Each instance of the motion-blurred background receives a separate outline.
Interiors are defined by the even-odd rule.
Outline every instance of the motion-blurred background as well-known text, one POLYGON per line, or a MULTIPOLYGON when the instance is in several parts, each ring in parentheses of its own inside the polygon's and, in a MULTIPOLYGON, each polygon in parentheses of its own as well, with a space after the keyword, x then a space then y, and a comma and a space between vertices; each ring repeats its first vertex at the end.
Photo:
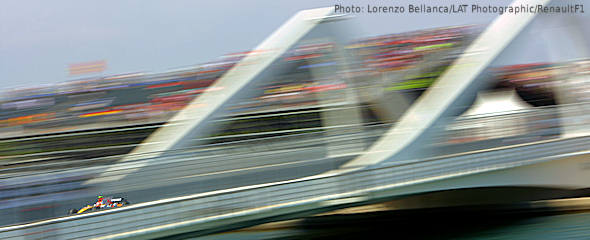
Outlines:
MULTIPOLYGON (((161 155, 128 160, 129 154, 140 146, 146 149, 162 143, 145 140, 166 126, 183 125, 196 115, 180 121, 171 121, 180 111, 192 108, 197 113, 211 103, 194 101, 205 94, 222 94, 230 88, 216 82, 237 66, 260 64, 242 60, 267 53, 251 50, 300 10, 334 5, 332 1, 256 1, 252 2, 138 1, 88 3, 67 1, 39 1, 34 3, 6 2, 0 9, 0 75, 4 90, 0 97, 0 225, 14 225, 65 216, 69 208, 78 208, 94 200, 95 195, 124 196, 133 203, 144 203, 176 197, 301 178, 340 169, 348 163, 368 153, 385 138, 411 108, 489 27, 498 14, 376 14, 360 13, 346 16, 329 28, 318 27, 290 46, 256 78, 204 125, 207 130, 185 138, 181 149, 168 149, 161 155), (104 176, 117 176, 114 181, 104 176)), ((546 141, 586 137, 590 123, 590 63, 588 14, 541 14, 515 35, 506 48, 478 74, 479 88, 475 91, 466 91, 462 101, 451 106, 451 112, 414 151, 413 155, 387 159, 387 164, 500 149, 546 141)), ((551 190, 513 201, 549 199, 586 196, 588 186, 575 188, 573 192, 561 192, 560 183, 554 183, 551 190)), ((511 1, 478 1, 479 4, 507 5, 511 1)), ((367 5, 366 1, 349 1, 345 4, 367 5)), ((541 151, 543 147, 534 147, 522 153, 541 151)), ((398 5, 406 5, 414 1, 401 1, 398 5)), ((384 4, 378 0, 368 4, 384 4)), ((548 186, 528 184, 536 188, 548 186)))

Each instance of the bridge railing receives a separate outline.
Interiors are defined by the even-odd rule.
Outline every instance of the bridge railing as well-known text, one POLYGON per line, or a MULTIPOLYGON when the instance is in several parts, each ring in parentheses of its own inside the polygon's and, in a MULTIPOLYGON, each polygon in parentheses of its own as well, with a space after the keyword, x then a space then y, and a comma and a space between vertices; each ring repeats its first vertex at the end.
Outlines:
MULTIPOLYGON (((376 139, 391 125, 377 125, 365 128, 365 133, 352 135, 324 137, 322 132, 312 132, 273 137, 207 145, 177 151, 165 158, 153 159, 138 157, 136 161, 117 164, 120 168, 107 171, 100 167, 85 167, 89 163, 96 161, 113 162, 117 156, 83 160, 79 160, 74 163, 47 163, 8 169, 0 169, 0 208, 5 208, 49 201, 54 201, 52 196, 58 193, 64 193, 87 189, 79 182, 90 179, 99 172, 109 176, 117 176, 123 174, 126 169, 133 166, 137 161, 152 161, 150 171, 167 168, 170 173, 162 174, 152 174, 143 170, 139 170, 144 174, 135 178, 135 182, 154 185, 165 184, 173 178, 198 174, 206 174, 218 171, 228 171, 241 168, 253 168, 285 162, 283 152, 272 152, 278 150, 296 150, 302 153, 310 149, 320 147, 326 143, 348 143, 353 140, 367 143, 376 139), (64 171, 59 168, 49 169, 55 166, 68 165, 77 165, 79 169, 64 171), (40 169, 45 171, 34 171, 40 169)), ((559 136, 559 127, 563 124, 580 124, 580 121, 572 121, 556 115, 555 106, 499 116, 463 119, 459 118, 453 125, 468 125, 473 127, 468 129, 469 136, 477 135, 475 131, 487 131, 486 123, 502 122, 511 121, 512 127, 506 126, 500 131, 494 131, 495 137, 507 137, 514 136, 515 128, 522 128, 527 130, 515 140, 510 139, 509 144, 527 142, 521 139, 528 138, 538 141, 544 139, 538 137, 547 133, 551 137, 555 138, 559 136), (536 122, 540 122, 537 127, 530 124, 536 122), (542 123, 549 120, 549 124, 542 123)), ((109 192, 127 192, 140 186, 129 187, 125 185, 116 184, 109 188, 109 192)), ((444 136, 445 132, 435 143, 440 144, 454 144, 456 135, 444 136)), ((590 105, 587 103, 558 106, 567 111, 578 111, 579 107, 590 105)), ((590 124, 589 118, 582 111, 578 114, 567 114, 571 118, 578 118, 590 124)), ((319 155, 305 160, 309 162, 334 161, 319 155)), ((343 128, 360 126, 339 126, 343 128)), ((222 189, 221 185, 214 189, 222 189)), ((294 160, 293 164, 298 161, 291 156, 294 160)))
MULTIPOLYGON (((590 125, 590 117, 586 117, 590 111, 590 103, 572 104, 546 107, 505 113, 494 116, 478 116, 460 117, 440 131, 439 135, 435 137, 434 144, 442 144, 473 141, 514 136, 524 136, 528 134, 529 139, 522 142, 538 140, 542 137, 549 137, 559 135, 561 127, 574 125, 581 126, 590 125), (565 118, 559 115, 565 113, 569 115, 565 118), (581 113, 580 109, 588 109, 581 113)), ((272 137, 254 138, 258 133, 228 136, 232 137, 253 138, 249 139, 214 143, 205 142, 226 138, 226 136, 197 139, 192 141, 206 143, 180 150, 168 151, 167 155, 175 156, 184 155, 195 155, 212 154, 222 152, 230 152, 238 154, 270 149, 275 150, 329 143, 339 136, 323 137, 323 131, 330 129, 339 129, 362 128, 364 132, 349 137, 363 142, 362 138, 371 139, 378 137, 395 123, 367 125, 348 125, 265 132, 263 133, 272 137)), ((22 171, 30 171, 36 169, 53 169, 57 171, 78 166, 86 167, 91 164, 107 164, 116 160, 126 154, 86 159, 77 159, 74 163, 70 161, 53 161, 45 158, 58 153, 54 152, 11 157, 11 161, 18 161, 32 157, 39 157, 39 161, 32 162, 24 160, 20 164, 14 163, 6 163, 7 159, 3 159, 0 165, 0 179, 15 176, 6 174, 22 171)), ((112 149, 135 147, 139 144, 97 148, 92 150, 108 151, 112 149)), ((63 151, 68 153, 86 151, 86 149, 63 151)), ((81 134, 73 134, 77 136, 81 134)))
POLYGON ((512 167, 546 161, 582 151, 587 155, 589 136, 567 139, 555 139, 526 145, 452 156, 413 160, 386 164, 374 168, 337 175, 323 175, 295 180, 264 184, 217 191, 139 204, 123 208, 48 220, 29 224, 0 228, 0 239, 18 239, 27 237, 38 238, 81 239, 105 236, 111 237, 150 236, 168 235, 188 231, 223 230, 235 223, 259 220, 269 218, 279 218, 305 211, 315 211, 340 205, 391 197, 386 191, 392 188, 450 177, 512 167))

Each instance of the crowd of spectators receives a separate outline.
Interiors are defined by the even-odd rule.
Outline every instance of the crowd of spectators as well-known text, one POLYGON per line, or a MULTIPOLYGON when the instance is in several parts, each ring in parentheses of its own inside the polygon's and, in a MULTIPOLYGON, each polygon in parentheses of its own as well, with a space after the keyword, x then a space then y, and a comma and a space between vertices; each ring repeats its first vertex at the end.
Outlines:
MULTIPOLYGON (((376 76, 385 81, 378 83, 387 91, 422 91, 430 86, 463 49, 474 35, 475 27, 451 27, 374 37, 353 42, 341 48, 328 41, 300 45, 287 52, 276 64, 279 71, 273 78, 258 84, 252 94, 230 106, 229 111, 234 114, 239 114, 314 106, 345 101, 346 94, 341 94, 343 89, 352 88, 359 84, 357 76, 376 76), (343 55, 353 56, 342 62, 343 55), (323 94, 319 99, 316 94, 323 94)), ((131 121, 140 123, 145 122, 164 121, 184 107, 197 96, 207 91, 218 91, 223 90, 209 87, 251 51, 226 55, 210 63, 159 73, 137 73, 79 79, 50 86, 13 90, 2 94, 0 102, 0 131, 17 130, 24 128, 47 129, 54 127, 80 126, 86 124, 126 124, 131 121)), ((508 85, 514 85, 525 94, 532 91, 541 92, 542 99, 532 99, 542 105, 551 98, 542 86, 556 70, 564 67, 548 64, 528 64, 495 69, 498 78, 508 85)))

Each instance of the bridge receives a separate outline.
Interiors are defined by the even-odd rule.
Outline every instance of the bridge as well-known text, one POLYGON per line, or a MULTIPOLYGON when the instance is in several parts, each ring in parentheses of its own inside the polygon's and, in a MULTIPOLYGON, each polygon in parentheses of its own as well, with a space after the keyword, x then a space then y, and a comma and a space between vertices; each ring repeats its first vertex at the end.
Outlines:
MULTIPOLYGON (((36 214, 59 214, 36 211, 26 215, 18 202, 6 202, 0 212, 4 216, 20 217, 25 223, 13 224, 20 219, 8 219, 0 229, 0 239, 136 239, 199 236, 274 221, 304 217, 337 209, 373 204, 421 194, 457 189, 473 189, 491 187, 541 187, 549 190, 551 199, 566 196, 571 192, 557 194, 551 189, 579 190, 587 189, 590 178, 589 148, 590 106, 586 103, 574 103, 563 90, 558 105, 495 115, 457 116, 484 85, 485 70, 535 18, 534 14, 504 15, 494 22, 473 42, 444 74, 413 104, 391 109, 385 101, 397 96, 370 99, 382 113, 395 122, 368 126, 362 123, 359 101, 363 96, 345 89, 340 93, 345 100, 338 105, 329 105, 329 96, 317 95, 322 106, 315 109, 322 118, 322 126, 303 132, 291 132, 268 137, 195 145, 194 141, 201 142, 217 127, 211 124, 227 113, 227 107, 243 100, 256 85, 272 78, 273 69, 279 57, 300 42, 317 43, 318 38, 341 39, 335 32, 335 24, 345 21, 345 16, 333 15, 331 9, 316 9, 302 12, 292 18, 211 87, 224 90, 203 94, 155 132, 129 154, 98 159, 110 164, 81 168, 68 168, 67 164, 60 163, 60 170, 44 171, 26 166, 1 182, 3 196, 19 194, 19 187, 39 178, 51 184, 40 184, 25 189, 32 191, 48 188, 68 188, 73 190, 53 211, 66 212, 68 207, 97 192, 124 194, 130 199, 141 199, 140 203, 121 208, 78 215, 41 219, 36 214), (451 141, 453 137, 471 135, 473 127, 488 138, 474 142, 451 141), (493 125, 505 123, 501 128, 493 125)), ((316 78, 323 79, 336 69, 324 69, 310 73, 316 78)), ((538 0, 539 5, 549 1, 538 0)))

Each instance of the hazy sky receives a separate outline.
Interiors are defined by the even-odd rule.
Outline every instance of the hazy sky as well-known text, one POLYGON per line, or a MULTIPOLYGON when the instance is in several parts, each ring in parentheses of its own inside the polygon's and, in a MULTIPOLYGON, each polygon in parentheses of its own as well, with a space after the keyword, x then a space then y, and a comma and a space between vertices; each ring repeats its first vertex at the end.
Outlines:
MULTIPOLYGON (((107 68, 103 74, 107 75, 136 72, 155 72, 210 61, 226 53, 248 50, 254 47, 299 10, 320 7, 332 7, 336 4, 365 6, 369 4, 380 5, 401 5, 427 3, 456 3, 448 0, 374 0, 370 1, 332 0, 241 0, 223 1, 187 0, 154 1, 142 0, 103 0, 99 1, 53 0, 2 0, 0 4, 0 80, 2 84, 0 89, 62 82, 73 78, 68 75, 68 64, 99 60, 107 60, 107 68)), ((496 18, 497 14, 380 14, 358 13, 349 24, 350 32, 360 37, 434 27, 464 24, 485 24, 496 18)), ((463 0, 464 4, 492 2, 498 6, 509 2, 505 0, 463 0)))

